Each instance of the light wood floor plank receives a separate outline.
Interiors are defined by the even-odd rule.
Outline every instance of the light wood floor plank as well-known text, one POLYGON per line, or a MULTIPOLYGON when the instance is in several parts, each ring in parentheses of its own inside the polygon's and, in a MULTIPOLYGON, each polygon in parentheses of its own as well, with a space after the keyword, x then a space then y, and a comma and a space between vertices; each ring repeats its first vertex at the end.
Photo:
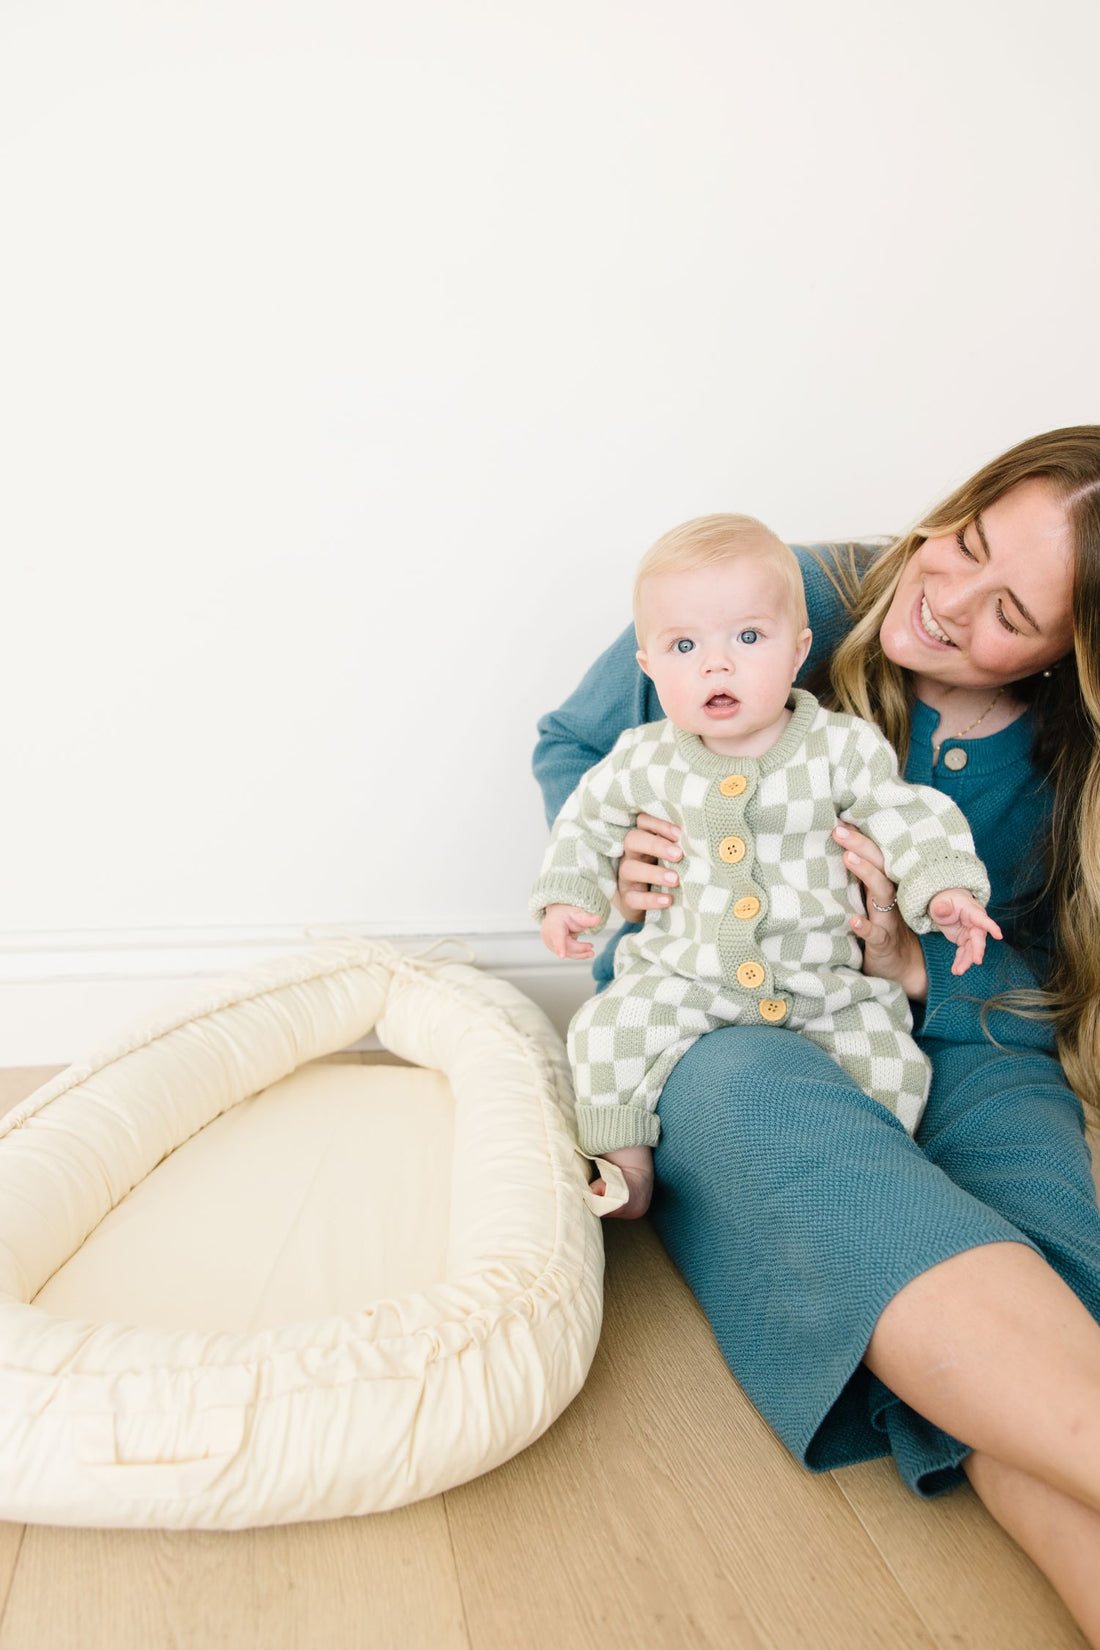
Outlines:
POLYGON ((794 1650, 795 1646, 931 1647, 933 1642, 840 1491, 828 1477, 812 1479, 784 1452, 732 1381, 701 1313, 647 1224, 607 1224, 607 1305, 604 1335, 587 1385, 570 1409, 537 1445, 491 1475, 446 1495, 474 1650, 501 1650, 510 1641, 537 1650, 593 1639, 605 1650, 720 1650, 794 1650))
MULTIPOLYGON (((607 1325, 587 1387, 542 1441, 496 1472, 428 1503, 376 1518, 225 1534, 56 1530, 0 1524, 0 1650, 392 1650, 549 1650, 599 1639, 601 1650, 860 1650, 949 1650, 1080 1650, 1083 1641, 1044 1581, 966 1490, 926 1505, 901 1488, 891 1465, 881 1462, 810 1478, 786 1455, 732 1381, 701 1313, 647 1224, 608 1223, 607 1325)), ((0 1069, 0 1114, 61 1068, 0 1069)))
POLYGON ((0 1620, 1 1622, 13 1579, 24 1533, 24 1525, 15 1523, 0 1523, 0 1620))
POLYGON ((374 1517, 237 1532, 107 1531, 28 1527, 0 1633, 1 1650, 306 1650, 469 1650, 443 1502, 439 1498, 374 1517))
POLYGON ((1084 1638, 1043 1576, 985 1510, 968 1486, 928 1503, 901 1490, 891 1463, 874 1462, 843 1469, 834 1476, 891 1570, 940 1644, 1008 1650, 1086 1650, 1084 1638))

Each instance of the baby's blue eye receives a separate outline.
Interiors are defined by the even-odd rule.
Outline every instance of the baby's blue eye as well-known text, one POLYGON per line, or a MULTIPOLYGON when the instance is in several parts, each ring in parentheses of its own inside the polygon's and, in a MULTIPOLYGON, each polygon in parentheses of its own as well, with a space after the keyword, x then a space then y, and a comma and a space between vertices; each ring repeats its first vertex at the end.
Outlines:
POLYGON ((694 642, 687 638, 680 638, 675 644, 676 650, 681 653, 689 653, 694 647, 694 642))
POLYGON ((755 643, 759 639, 758 632, 750 628, 739 633, 738 640, 747 644, 755 643))

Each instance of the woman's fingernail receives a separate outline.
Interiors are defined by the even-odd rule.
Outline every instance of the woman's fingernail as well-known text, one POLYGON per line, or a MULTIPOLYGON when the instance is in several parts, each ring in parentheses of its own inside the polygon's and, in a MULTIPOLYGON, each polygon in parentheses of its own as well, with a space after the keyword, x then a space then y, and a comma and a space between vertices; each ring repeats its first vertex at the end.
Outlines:
POLYGON ((859 856, 852 852, 850 852, 844 856, 848 864, 853 866, 857 866, 861 863, 859 856))
POLYGON ((665 872, 663 875, 663 879, 666 884, 675 884, 677 880, 676 874, 672 872, 665 872))
POLYGON ((835 829, 835 833, 838 838, 846 839, 848 835, 847 829, 841 825, 837 825, 835 829))

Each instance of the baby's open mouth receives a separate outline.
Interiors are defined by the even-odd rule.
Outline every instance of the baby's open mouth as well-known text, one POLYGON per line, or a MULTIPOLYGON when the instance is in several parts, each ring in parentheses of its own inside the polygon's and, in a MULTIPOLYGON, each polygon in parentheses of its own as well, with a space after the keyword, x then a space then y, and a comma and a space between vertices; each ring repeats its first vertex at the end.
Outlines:
POLYGON ((739 701, 731 695, 719 693, 711 696, 705 703, 705 710, 709 713, 715 715, 729 715, 738 708, 739 701))

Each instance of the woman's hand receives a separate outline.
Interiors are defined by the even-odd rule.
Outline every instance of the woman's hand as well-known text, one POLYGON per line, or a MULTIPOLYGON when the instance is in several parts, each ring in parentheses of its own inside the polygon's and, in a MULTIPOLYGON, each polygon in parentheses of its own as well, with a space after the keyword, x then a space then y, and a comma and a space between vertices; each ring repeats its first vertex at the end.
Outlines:
POLYGON ((635 826, 624 837, 624 852, 618 868, 618 894, 612 903, 627 921, 643 921, 647 910, 668 906, 671 902, 671 890, 679 883, 678 875, 665 867, 655 868, 658 859, 679 860, 682 856, 679 827, 666 820, 643 812, 638 815, 635 826), (664 892, 652 888, 654 883, 663 884, 670 891, 664 892))
POLYGON ((832 835, 844 852, 844 864, 862 885, 866 916, 849 918, 851 927, 863 944, 863 971, 870 976, 899 982, 910 1000, 926 1002, 928 994, 928 978, 919 939, 907 925, 896 907, 896 887, 885 873, 883 855, 877 845, 851 825, 837 824, 832 835), (893 907, 886 912, 875 907, 893 907))

